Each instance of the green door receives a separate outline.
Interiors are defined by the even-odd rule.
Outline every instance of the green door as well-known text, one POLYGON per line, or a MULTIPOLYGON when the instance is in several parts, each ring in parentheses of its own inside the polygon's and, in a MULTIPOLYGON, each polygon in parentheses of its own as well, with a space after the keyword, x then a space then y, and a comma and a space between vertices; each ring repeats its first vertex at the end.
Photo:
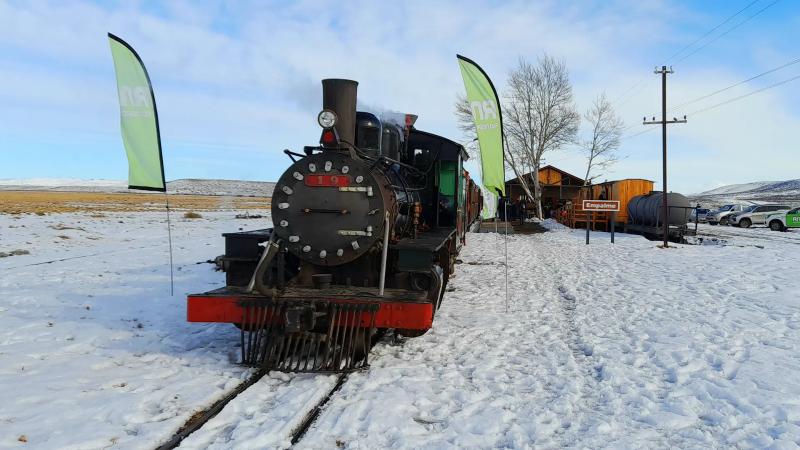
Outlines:
POLYGON ((786 228, 800 228, 800 208, 795 208, 787 213, 786 220, 786 228))

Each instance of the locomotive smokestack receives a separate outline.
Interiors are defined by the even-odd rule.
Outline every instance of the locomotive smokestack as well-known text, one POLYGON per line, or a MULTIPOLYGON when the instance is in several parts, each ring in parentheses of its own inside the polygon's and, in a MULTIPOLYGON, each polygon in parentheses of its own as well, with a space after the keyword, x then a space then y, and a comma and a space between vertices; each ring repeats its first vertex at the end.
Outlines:
POLYGON ((337 120, 335 128, 340 140, 355 144, 356 111, 357 91, 358 82, 352 80, 340 79, 322 79, 323 93, 323 109, 328 109, 334 111, 337 116, 337 120))

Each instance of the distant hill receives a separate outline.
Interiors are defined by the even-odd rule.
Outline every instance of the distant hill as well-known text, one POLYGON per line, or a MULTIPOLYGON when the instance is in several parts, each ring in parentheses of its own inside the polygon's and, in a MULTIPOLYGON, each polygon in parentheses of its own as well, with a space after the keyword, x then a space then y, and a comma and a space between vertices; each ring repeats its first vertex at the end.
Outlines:
POLYGON ((755 182, 722 186, 714 189, 697 194, 699 196, 720 195, 741 193, 746 192, 776 183, 779 183, 776 181, 763 181, 759 182, 755 182))
POLYGON ((800 179, 782 181, 765 181, 723 186, 691 196, 692 197, 718 203, 723 203, 735 201, 740 201, 761 203, 766 202, 779 202, 800 203, 800 179))
POLYGON ((226 196, 246 196, 271 197, 276 183, 272 182, 247 181, 235 180, 205 179, 179 179, 167 183, 167 188, 169 192, 179 194, 209 195, 226 196))
MULTIPOLYGON (((268 182, 210 179, 179 179, 167 182, 167 191, 172 194, 226 196, 271 197, 275 184, 274 182, 268 182)), ((127 189, 127 182, 119 180, 112 180, 92 179, 88 180, 76 179, 33 178, 31 179, 0 179, 0 190, 37 190, 83 192, 134 192, 127 189)), ((143 194, 149 191, 135 191, 143 194)))

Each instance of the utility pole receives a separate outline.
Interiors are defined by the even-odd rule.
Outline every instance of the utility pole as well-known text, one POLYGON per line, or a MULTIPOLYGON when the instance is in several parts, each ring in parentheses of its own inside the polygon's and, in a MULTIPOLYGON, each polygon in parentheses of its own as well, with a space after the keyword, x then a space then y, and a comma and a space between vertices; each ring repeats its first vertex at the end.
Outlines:
POLYGON ((663 243, 664 248, 668 248, 669 226, 669 208, 667 196, 668 192, 667 187, 667 125, 677 123, 687 123, 686 116, 681 120, 674 118, 668 121, 666 117, 667 105, 667 73, 674 73, 671 67, 663 66, 660 69, 656 68, 654 73, 662 75, 662 120, 656 121, 654 116, 652 121, 647 121, 646 117, 642 119, 644 125, 662 124, 662 160, 663 182, 663 204, 662 217, 664 238, 663 243))

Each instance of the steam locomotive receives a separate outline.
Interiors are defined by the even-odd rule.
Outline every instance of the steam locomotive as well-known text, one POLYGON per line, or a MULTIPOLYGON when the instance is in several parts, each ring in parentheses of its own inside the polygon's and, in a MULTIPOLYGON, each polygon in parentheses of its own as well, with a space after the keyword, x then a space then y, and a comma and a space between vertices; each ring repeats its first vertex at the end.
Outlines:
POLYGON ((319 145, 304 147, 303 153, 284 151, 293 161, 277 182, 271 205, 273 228, 225 234, 225 254, 218 259, 226 274, 226 286, 209 292, 189 295, 187 305, 189 322, 231 322, 241 329, 242 363, 275 370, 309 372, 344 372, 366 367, 372 341, 381 330, 392 329, 403 336, 416 337, 430 329, 469 226, 479 218, 482 194, 462 165, 468 157, 460 143, 414 128, 416 116, 408 114, 373 114, 356 110, 357 82, 351 80, 323 79, 323 107, 317 118, 322 129, 319 145))

